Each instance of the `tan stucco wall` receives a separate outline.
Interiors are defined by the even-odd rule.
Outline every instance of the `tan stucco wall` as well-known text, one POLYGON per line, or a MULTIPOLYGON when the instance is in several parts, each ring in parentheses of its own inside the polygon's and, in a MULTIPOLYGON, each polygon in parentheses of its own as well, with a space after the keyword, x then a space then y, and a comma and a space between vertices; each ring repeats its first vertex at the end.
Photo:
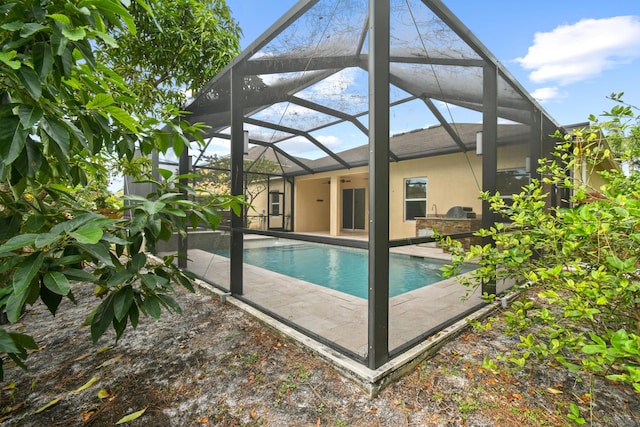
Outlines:
MULTIPOLYGON (((267 216, 269 212, 269 192, 267 192, 267 182, 261 182, 254 185, 250 186, 250 191, 256 192, 258 187, 260 192, 253 201, 248 211, 249 223, 249 228, 254 229, 266 229, 267 225, 267 216)), ((280 206, 284 211, 285 216, 291 216, 291 201, 290 196, 285 189, 284 179, 271 179, 268 185, 269 191, 285 192, 285 197, 284 204, 280 206)), ((274 224, 275 219, 272 219, 272 226, 280 227, 282 219, 279 218, 280 223, 274 224)))
POLYGON ((328 231, 330 228, 330 189, 329 178, 325 177, 314 177, 314 179, 296 179, 295 187, 294 220, 294 231, 299 232, 305 232, 328 231))
MULTIPOLYGON (((471 207, 478 217, 481 215, 482 203, 478 198, 482 185, 482 157, 477 155, 473 152, 467 152, 414 160, 396 163, 392 163, 390 169, 390 238, 414 237, 416 232, 415 221, 404 221, 404 179, 427 177, 427 217, 431 215, 444 215, 452 206, 462 206, 471 207)), ((501 147, 498 154, 498 170, 524 168, 526 159, 528 147, 524 145, 501 147)))
POLYGON ((602 186, 608 182, 600 176, 600 172, 611 166, 609 163, 601 163, 594 166, 588 163, 584 164, 580 162, 576 162, 573 173, 574 173, 574 181, 578 184, 585 184, 592 191, 599 191, 602 186), (586 175, 586 183, 583 178, 586 175))
MULTIPOLYGON (((481 202, 478 198, 482 184, 482 174, 481 170, 482 158, 473 152, 468 152, 406 161, 390 164, 390 239, 416 236, 416 221, 404 221, 404 179, 426 177, 428 181, 427 194, 427 215, 445 214, 449 208, 459 205, 472 207, 479 217, 481 213, 481 202)), ((295 181, 294 232, 326 232, 334 235, 341 234, 342 190, 348 188, 368 188, 368 171, 366 167, 357 168, 297 177, 295 181)), ((501 147, 498 156, 498 170, 524 167, 529 148, 525 145, 501 147)), ((268 211, 266 193, 257 198, 254 204, 258 212, 268 211)), ((368 225, 368 208, 364 222, 368 225)), ((369 200, 367 189, 367 205, 369 200)))
POLYGON ((252 229, 262 229, 266 228, 266 215, 268 211, 268 194, 266 190, 258 195, 253 201, 252 206, 248 211, 248 216, 250 217, 250 221, 248 227, 252 229), (262 218, 258 217, 262 215, 262 218))

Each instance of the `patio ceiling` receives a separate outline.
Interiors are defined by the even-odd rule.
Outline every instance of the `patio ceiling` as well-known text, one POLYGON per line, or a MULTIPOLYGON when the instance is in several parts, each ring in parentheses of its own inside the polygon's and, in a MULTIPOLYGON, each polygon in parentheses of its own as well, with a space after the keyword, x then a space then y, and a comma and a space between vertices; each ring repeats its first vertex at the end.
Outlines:
MULTIPOLYGON (((369 89, 368 85, 369 43, 369 0, 302 0, 295 6, 198 93, 186 107, 189 121, 206 123, 211 126, 206 137, 229 139, 231 120, 231 73, 238 73, 245 77, 241 98, 244 127, 249 133, 250 144, 265 147, 264 154, 290 165, 281 169, 285 176, 362 166, 362 156, 350 156, 357 147, 368 144, 369 89), (340 140, 340 144, 333 144, 329 135, 340 140)), ((390 162, 437 153, 464 152, 474 147, 451 110, 462 111, 456 117, 478 117, 471 122, 480 123, 483 109, 483 69, 488 63, 498 68, 497 116, 501 122, 521 125, 524 136, 533 124, 541 126, 534 116, 542 112, 542 132, 547 135, 552 133, 558 126, 463 24, 438 0, 391 0, 390 39, 390 95, 391 111, 398 111, 398 116, 408 116, 403 108, 409 105, 416 114, 407 130, 424 128, 438 124, 443 127, 438 141, 425 140, 422 147, 413 147, 409 150, 394 144, 389 155, 390 162)))

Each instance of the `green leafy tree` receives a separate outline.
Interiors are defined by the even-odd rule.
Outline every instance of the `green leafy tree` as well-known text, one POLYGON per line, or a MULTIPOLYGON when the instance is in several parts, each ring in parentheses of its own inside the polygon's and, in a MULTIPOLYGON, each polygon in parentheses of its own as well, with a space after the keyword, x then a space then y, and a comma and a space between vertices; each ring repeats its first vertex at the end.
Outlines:
MULTIPOLYGON (((244 196, 246 203, 244 210, 245 217, 248 214, 255 200, 269 188, 269 175, 280 174, 282 170, 279 164, 262 156, 254 160, 246 159, 243 161, 244 165, 244 196)), ((231 160, 229 156, 223 156, 213 155, 211 156, 204 156, 204 167, 198 169, 197 187, 209 190, 215 194, 230 194, 231 186, 230 174, 231 160)))
MULTIPOLYGON (((241 31, 224 0, 150 0, 145 5, 133 3, 128 10, 136 24, 136 33, 114 28, 111 32, 114 42, 99 42, 96 54, 98 60, 106 64, 123 79, 130 91, 136 95, 135 106, 138 114, 152 116, 162 120, 168 120, 176 111, 157 107, 171 105, 185 105, 187 94, 194 93, 201 88, 223 68, 240 51, 239 40, 241 31)), ((131 175, 131 164, 114 158, 108 153, 102 152, 91 159, 91 163, 106 163, 111 174, 101 180, 106 188, 109 178, 131 175)))
POLYGON ((521 193, 513 196, 513 205, 506 205, 500 195, 483 194, 482 198, 490 203, 493 210, 509 220, 478 234, 492 239, 496 245, 474 246, 465 254, 459 244, 448 243, 455 254, 454 263, 447 272, 453 274, 461 262, 478 259, 481 267, 461 281, 472 289, 495 280, 512 279, 519 283, 517 296, 503 315, 509 330, 520 337, 519 348, 501 358, 520 367, 542 361, 563 366, 572 372, 588 376, 595 375, 630 384, 640 393, 640 264, 638 258, 640 243, 640 172, 634 169, 627 174, 615 169, 601 172, 608 183, 599 188, 591 188, 568 178, 586 156, 595 165, 611 157, 606 140, 628 137, 638 133, 637 116, 624 123, 631 110, 617 104, 602 122, 595 122, 591 127, 566 136, 553 159, 541 161, 539 170, 543 177, 524 187, 521 193), (546 190, 549 185, 571 189, 570 208, 546 206, 546 190))
POLYGON ((135 95, 140 109, 157 114, 156 105, 183 105, 189 93, 194 93, 200 89, 237 55, 240 49, 239 38, 241 31, 224 0, 151 0, 146 3, 153 13, 148 13, 147 6, 133 4, 129 11, 136 24, 136 33, 125 31, 114 31, 117 45, 105 43, 99 54, 123 79, 135 95))
MULTIPOLYGON (((214 227, 219 223, 219 210, 230 207, 239 212, 242 201, 236 197, 211 195, 203 205, 188 201, 179 190, 194 191, 180 186, 178 177, 167 171, 160 171, 163 178, 155 183, 158 190, 148 198, 130 196, 131 219, 110 219, 93 212, 75 200, 73 189, 87 183, 85 159, 105 153, 122 162, 131 161, 137 153, 148 154, 155 150, 165 153, 171 148, 178 157, 191 138, 201 142, 201 126, 179 121, 179 111, 170 105, 154 116, 141 114, 136 94, 116 72, 95 57, 94 47, 100 44, 117 47, 113 34, 136 34, 135 19, 123 2, 112 0, 17 0, 0 5, 0 284, 0 305, 10 322, 17 322, 25 305, 41 300, 55 316, 63 297, 73 301, 73 282, 87 283, 102 300, 88 318, 95 341, 111 326, 119 338, 128 324, 136 327, 140 314, 159 317, 162 308, 175 311, 181 310, 171 296, 175 284, 191 289, 191 275, 174 267, 172 256, 156 262, 149 259, 143 247, 143 239, 151 249, 157 240, 169 238, 173 232, 184 232, 186 226, 204 221, 214 227)), ((29 350, 38 346, 27 334, 10 333, 0 327, 0 350, 22 366, 29 350)), ((139 0, 136 5, 150 13, 151 9, 139 0)))
MULTIPOLYGON (((610 112, 604 112, 602 116, 604 120, 600 126, 609 129, 608 142, 614 154, 629 170, 636 169, 640 166, 640 126, 638 126, 640 119, 637 115, 638 108, 623 101, 624 92, 619 93, 612 93, 609 98, 617 103, 610 112)), ((596 122, 595 116, 591 116, 590 120, 596 122)))

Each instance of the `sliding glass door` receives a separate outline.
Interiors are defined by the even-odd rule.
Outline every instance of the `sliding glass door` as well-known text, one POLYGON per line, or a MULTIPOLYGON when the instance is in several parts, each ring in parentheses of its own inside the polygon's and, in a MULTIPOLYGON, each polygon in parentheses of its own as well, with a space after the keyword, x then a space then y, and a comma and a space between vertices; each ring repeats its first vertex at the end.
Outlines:
POLYGON ((342 189, 342 229, 347 230, 365 230, 365 213, 366 205, 365 188, 356 188, 352 189, 342 189))

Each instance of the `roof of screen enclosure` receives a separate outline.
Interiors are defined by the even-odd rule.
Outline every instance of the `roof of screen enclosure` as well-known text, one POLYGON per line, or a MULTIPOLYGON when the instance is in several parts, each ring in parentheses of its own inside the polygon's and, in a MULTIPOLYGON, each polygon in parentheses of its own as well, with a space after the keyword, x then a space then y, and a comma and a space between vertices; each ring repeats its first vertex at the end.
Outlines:
MULTIPOLYGON (((189 121, 206 123, 210 126, 206 138, 230 139, 231 71, 239 71, 245 76, 243 95, 244 127, 249 133, 250 143, 261 148, 261 152, 270 159, 278 159, 284 175, 297 175, 366 165, 369 151, 356 149, 368 143, 368 0, 302 0, 235 59, 193 98, 184 110, 190 111, 189 121), (320 136, 331 132, 343 135, 341 150, 334 151, 320 136), (309 146, 314 155, 300 155, 309 146)), ((391 111, 404 105, 418 103, 423 110, 424 121, 417 127, 440 126, 439 137, 417 143, 409 138, 406 147, 399 138, 391 145, 390 160, 394 161, 474 149, 476 133, 453 117, 452 108, 480 115, 473 123, 481 123, 483 92, 483 65, 494 64, 498 67, 498 115, 500 122, 518 124, 519 133, 526 137, 534 112, 542 112, 543 135, 552 134, 558 126, 479 41, 440 0, 391 0, 390 91, 391 111)), ((505 138, 513 140, 513 132, 504 132, 505 138)))

